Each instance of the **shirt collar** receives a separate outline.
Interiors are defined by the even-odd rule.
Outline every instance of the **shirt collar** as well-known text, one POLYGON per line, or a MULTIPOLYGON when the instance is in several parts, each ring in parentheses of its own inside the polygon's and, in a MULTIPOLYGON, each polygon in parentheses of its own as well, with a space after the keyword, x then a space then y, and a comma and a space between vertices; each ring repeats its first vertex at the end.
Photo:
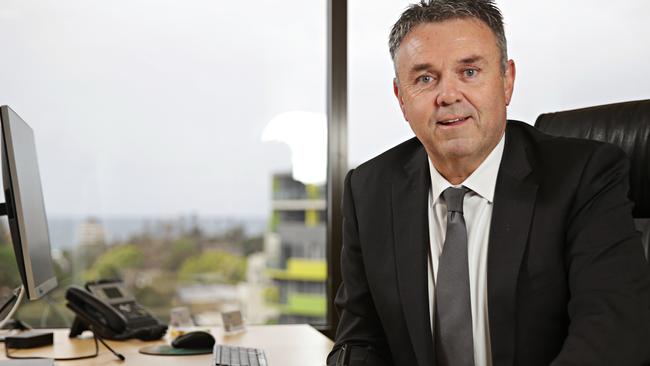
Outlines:
MULTIPOLYGON (((471 175, 465 181, 454 187, 465 186, 491 203, 493 202, 497 176, 503 153, 505 135, 504 133, 499 142, 487 157, 471 175)), ((453 186, 435 169, 429 157, 428 161, 431 180, 431 205, 435 204, 443 191, 447 188, 453 186)))

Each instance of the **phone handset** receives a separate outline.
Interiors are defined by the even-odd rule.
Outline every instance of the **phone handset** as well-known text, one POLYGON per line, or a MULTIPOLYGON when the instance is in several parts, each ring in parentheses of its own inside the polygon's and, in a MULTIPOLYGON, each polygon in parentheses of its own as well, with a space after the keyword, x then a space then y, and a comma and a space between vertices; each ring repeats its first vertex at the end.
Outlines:
POLYGON ((134 338, 145 340, 153 340, 162 338, 167 330, 167 326, 161 323, 137 302, 134 296, 127 291, 122 281, 118 279, 106 279, 86 283, 85 288, 74 286, 69 287, 66 293, 67 306, 77 315, 70 329, 70 337, 78 336, 85 330, 90 329, 100 337, 113 340, 124 340, 134 338))
POLYGON ((127 325, 127 321, 123 314, 122 314, 108 304, 87 291, 81 287, 73 285, 69 287, 66 293, 66 298, 68 301, 67 306, 81 318, 85 322, 96 327, 103 328, 113 333, 121 333, 126 330, 127 325))

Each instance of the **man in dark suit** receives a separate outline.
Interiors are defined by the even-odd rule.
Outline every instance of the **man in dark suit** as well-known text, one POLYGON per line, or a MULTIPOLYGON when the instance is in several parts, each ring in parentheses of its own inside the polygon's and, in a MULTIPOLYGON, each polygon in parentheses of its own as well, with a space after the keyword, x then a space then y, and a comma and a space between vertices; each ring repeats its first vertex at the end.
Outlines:
POLYGON ((400 106, 416 137, 359 166, 346 176, 343 206, 344 225, 342 259, 343 283, 335 299, 341 315, 334 348, 328 359, 328 365, 633 365, 645 365, 650 325, 649 308, 650 275, 642 251, 640 238, 633 225, 628 190, 628 169, 625 155, 613 146, 596 142, 548 136, 521 122, 506 121, 506 108, 513 94, 515 63, 507 58, 501 14, 491 0, 433 0, 410 6, 391 30, 390 47, 396 71, 394 90, 400 106))

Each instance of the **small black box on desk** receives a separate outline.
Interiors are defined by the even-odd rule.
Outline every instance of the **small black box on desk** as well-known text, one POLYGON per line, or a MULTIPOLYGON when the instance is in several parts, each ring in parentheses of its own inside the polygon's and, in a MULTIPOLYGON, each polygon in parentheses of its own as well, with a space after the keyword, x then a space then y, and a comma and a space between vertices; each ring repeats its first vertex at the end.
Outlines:
POLYGON ((7 336, 5 338, 5 346, 8 348, 17 349, 34 348, 53 344, 53 332, 26 331, 27 332, 22 332, 15 335, 7 336))

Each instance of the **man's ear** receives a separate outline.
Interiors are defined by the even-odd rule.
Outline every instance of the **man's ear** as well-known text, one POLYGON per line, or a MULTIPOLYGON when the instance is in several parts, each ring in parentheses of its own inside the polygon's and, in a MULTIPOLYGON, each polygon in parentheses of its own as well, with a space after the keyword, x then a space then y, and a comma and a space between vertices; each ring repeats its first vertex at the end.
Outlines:
POLYGON ((396 97, 405 120, 408 121, 407 113, 405 108, 403 99, 400 92, 399 86, 399 82, 396 76, 393 80, 393 90, 396 97))
POLYGON ((504 83, 505 103, 507 107, 509 105, 513 94, 516 71, 515 64, 513 60, 508 60, 506 67, 504 78, 504 83))

